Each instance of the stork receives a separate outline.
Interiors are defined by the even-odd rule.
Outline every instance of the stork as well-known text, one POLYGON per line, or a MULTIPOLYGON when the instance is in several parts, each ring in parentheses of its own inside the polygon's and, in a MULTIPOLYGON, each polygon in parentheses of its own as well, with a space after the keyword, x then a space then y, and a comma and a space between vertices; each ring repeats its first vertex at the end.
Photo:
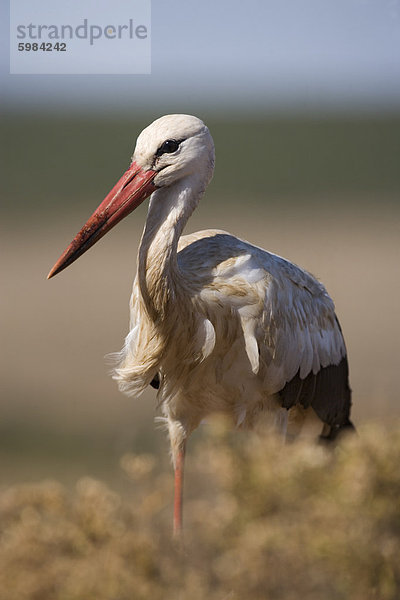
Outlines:
POLYGON ((130 303, 130 329, 113 375, 122 391, 138 397, 149 385, 158 388, 159 402, 168 430, 175 473, 174 532, 181 533, 183 476, 186 440, 206 416, 216 411, 228 414, 238 428, 252 429, 266 416, 284 436, 298 434, 301 429, 313 424, 315 433, 327 439, 334 439, 340 430, 353 428, 350 420, 351 394, 348 381, 348 366, 345 343, 332 300, 323 285, 309 273, 291 262, 220 230, 206 230, 183 236, 182 231, 212 178, 214 166, 214 143, 208 129, 201 120, 193 116, 176 114, 163 116, 144 129, 138 138, 130 166, 76 236, 49 273, 48 279, 66 268, 149 196, 150 200, 147 218, 138 251, 137 271, 130 303))

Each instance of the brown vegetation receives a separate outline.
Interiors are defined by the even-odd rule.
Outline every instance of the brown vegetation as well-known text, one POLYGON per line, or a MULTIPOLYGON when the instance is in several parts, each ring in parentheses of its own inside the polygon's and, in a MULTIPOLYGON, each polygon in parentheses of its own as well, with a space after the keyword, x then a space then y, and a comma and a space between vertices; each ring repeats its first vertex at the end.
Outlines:
POLYGON ((257 599, 396 600, 400 591, 400 470, 400 429, 386 430, 375 427, 364 428, 358 436, 352 436, 332 451, 300 442, 284 446, 278 440, 228 433, 219 423, 195 447, 189 461, 191 476, 188 480, 184 553, 174 546, 170 534, 171 473, 163 467, 164 474, 159 474, 153 455, 125 455, 120 463, 130 481, 130 492, 119 495, 100 482, 89 478, 81 479, 72 492, 55 482, 21 485, 4 490, 0 496, 0 600, 54 600, 211 599, 257 599))

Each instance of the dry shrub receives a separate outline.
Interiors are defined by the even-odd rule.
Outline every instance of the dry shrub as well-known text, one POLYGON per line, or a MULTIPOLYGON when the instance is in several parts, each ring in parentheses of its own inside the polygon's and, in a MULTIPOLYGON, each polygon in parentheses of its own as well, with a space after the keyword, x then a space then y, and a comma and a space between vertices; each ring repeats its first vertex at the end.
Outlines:
POLYGON ((333 450, 304 443, 284 445, 277 440, 230 433, 217 424, 201 441, 194 445, 188 461, 185 548, 176 547, 170 536, 172 474, 155 474, 155 458, 148 455, 123 457, 121 465, 131 481, 132 493, 121 496, 113 492, 103 483, 87 478, 79 481, 73 493, 54 482, 15 486, 0 494, 0 600, 176 600, 293 599, 322 600, 394 600, 400 596, 400 428, 387 430, 372 426, 345 440, 333 450))

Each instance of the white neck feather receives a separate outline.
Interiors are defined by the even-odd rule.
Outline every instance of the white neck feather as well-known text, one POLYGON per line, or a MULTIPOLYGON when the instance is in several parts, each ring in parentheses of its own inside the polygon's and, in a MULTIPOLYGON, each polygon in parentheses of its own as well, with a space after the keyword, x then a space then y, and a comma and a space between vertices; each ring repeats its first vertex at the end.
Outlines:
POLYGON ((147 219, 139 248, 138 261, 138 275, 139 287, 144 304, 151 320, 156 324, 162 322, 170 311, 183 308, 182 303, 185 299, 185 282, 179 269, 177 261, 177 253, 178 241, 187 222, 197 205, 205 189, 204 183, 196 174, 187 177, 173 185, 159 189, 151 195, 147 219))

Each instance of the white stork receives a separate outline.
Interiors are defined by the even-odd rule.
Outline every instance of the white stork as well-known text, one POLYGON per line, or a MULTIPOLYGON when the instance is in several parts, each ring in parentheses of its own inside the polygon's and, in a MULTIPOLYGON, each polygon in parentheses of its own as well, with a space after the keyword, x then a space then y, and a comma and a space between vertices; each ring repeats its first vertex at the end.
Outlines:
POLYGON ((216 411, 229 414, 238 428, 253 428, 264 416, 271 416, 282 433, 296 433, 311 421, 319 424, 317 434, 332 440, 342 428, 353 428, 349 418, 351 402, 345 344, 332 301, 324 286, 306 271, 284 259, 220 230, 208 230, 182 236, 182 231, 212 177, 214 165, 214 144, 208 129, 200 119, 186 115, 167 115, 156 120, 139 135, 130 167, 96 210, 49 273, 50 278, 72 263, 117 223, 150 196, 148 214, 138 253, 138 265, 130 305, 130 327, 114 376, 123 392, 137 396, 150 384, 157 388, 161 409, 168 427, 175 477, 174 532, 181 531, 183 472, 186 439, 208 414, 216 411))

